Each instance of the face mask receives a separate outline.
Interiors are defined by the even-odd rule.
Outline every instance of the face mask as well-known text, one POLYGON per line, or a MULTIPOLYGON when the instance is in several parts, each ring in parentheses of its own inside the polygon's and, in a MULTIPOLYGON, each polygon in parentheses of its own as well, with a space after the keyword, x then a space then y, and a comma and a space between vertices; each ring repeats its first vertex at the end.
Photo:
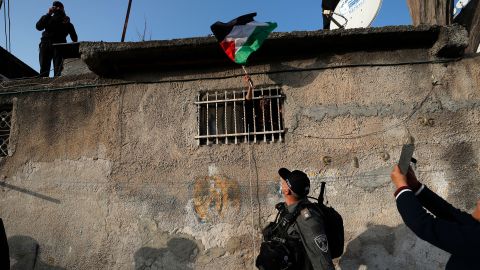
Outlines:
POLYGON ((282 183, 281 182, 279 183, 278 194, 281 196, 283 196, 282 187, 282 183))

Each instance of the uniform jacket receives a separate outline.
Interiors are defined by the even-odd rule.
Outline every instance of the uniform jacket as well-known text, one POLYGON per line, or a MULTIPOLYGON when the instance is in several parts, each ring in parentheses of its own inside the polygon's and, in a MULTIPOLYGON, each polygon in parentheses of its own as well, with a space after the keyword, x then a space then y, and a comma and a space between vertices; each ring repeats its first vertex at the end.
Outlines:
POLYGON ((297 207, 305 207, 301 211, 296 220, 289 229, 289 234, 293 236, 298 236, 303 244, 303 252, 305 255, 303 265, 301 265, 295 269, 302 270, 333 270, 334 268, 330 253, 328 246, 328 242, 326 237, 324 224, 321 213, 310 203, 304 202, 291 205, 287 207, 288 211, 293 214, 297 207))
POLYGON ((480 254, 480 223, 469 214, 461 211, 451 205, 426 187, 424 185, 417 197, 411 190, 405 190, 398 195, 396 200, 398 210, 407 226, 420 238, 451 254, 451 256, 446 266, 447 270, 456 269, 468 270, 471 269, 480 269, 480 261, 478 258, 480 254), (428 209, 433 215, 429 214, 424 208, 428 209))
POLYGON ((64 14, 66 13, 58 11, 51 15, 47 14, 47 15, 42 16, 36 25, 37 30, 41 31, 43 30, 41 41, 43 42, 60 43, 66 43, 66 38, 69 34, 73 42, 78 41, 78 37, 76 33, 75 29, 72 23, 70 23, 69 17, 64 14))

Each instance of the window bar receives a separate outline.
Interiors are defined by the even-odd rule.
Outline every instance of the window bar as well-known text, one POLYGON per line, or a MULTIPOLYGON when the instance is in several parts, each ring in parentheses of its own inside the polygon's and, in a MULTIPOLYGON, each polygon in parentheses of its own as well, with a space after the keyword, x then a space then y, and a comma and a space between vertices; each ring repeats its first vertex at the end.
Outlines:
MULTIPOLYGON (((256 116, 255 106, 255 102, 253 99, 252 103, 252 107, 253 115, 252 113, 253 123, 253 129, 254 139, 254 143, 257 143, 257 139, 255 135, 257 131, 256 130, 256 118, 255 120, 256 116)), ((253 92, 253 96, 252 99, 255 95, 255 92, 253 92)))
MULTIPOLYGON (((261 91, 261 95, 263 99, 260 100, 261 106, 262 115, 263 121, 263 129, 264 133, 266 131, 265 116, 265 102, 266 102, 264 98, 264 90, 262 87, 261 91), (263 105, 262 103, 263 100, 263 105)), ((267 135, 265 134, 263 134, 264 140, 264 142, 267 142, 267 135)))
POLYGON ((224 132, 226 136, 225 137, 225 144, 228 144, 228 128, 227 119, 228 119, 227 116, 227 91, 225 91, 224 94, 224 99, 225 103, 224 107, 225 125, 224 132))
MULTIPOLYGON (((269 100, 270 117, 270 121, 271 129, 272 133, 274 130, 273 122, 272 105, 272 100, 269 100)), ((271 90, 272 90, 270 86, 268 89, 268 92, 269 96, 272 96, 271 90)), ((271 136, 271 142, 275 142, 275 138, 273 133, 271 136)))
MULTIPOLYGON (((236 102, 237 101, 233 101, 233 110, 234 118, 233 116, 234 120, 234 133, 237 134, 237 125, 236 108, 236 102)), ((236 91, 233 91, 233 99, 235 100, 236 98, 236 91)), ((238 142, 237 136, 234 137, 235 144, 239 143, 238 142)))
POLYGON ((244 128, 243 132, 246 134, 244 140, 245 138, 244 142, 247 143, 248 141, 247 124, 246 114, 245 97, 245 91, 242 91, 243 99, 243 120, 244 128))
MULTIPOLYGON (((200 137, 201 133, 200 135, 200 123, 201 119, 200 110, 201 112, 200 108, 200 104, 197 104, 197 133, 200 137)), ((197 101, 200 101, 200 91, 197 96, 197 101)), ((197 143, 199 144, 197 145, 200 145, 200 141, 202 140, 198 139, 197 143)), ((207 128, 208 130, 208 126, 207 124, 207 128)), ((208 120, 207 121, 208 123, 208 120)))
MULTIPOLYGON (((280 103, 280 99, 281 98, 277 97, 277 104, 278 114, 277 112, 278 120, 278 129, 279 131, 282 130, 281 123, 281 112, 280 103)), ((279 141, 282 142, 282 134, 283 133, 279 132, 279 141)), ((279 95, 279 88, 276 88, 276 91, 278 97, 279 95)))
MULTIPOLYGON (((206 141, 206 145, 209 145, 209 130, 210 126, 209 115, 209 106, 207 102, 206 111, 206 127, 207 125, 206 131, 207 137, 206 141)), ((209 101, 209 94, 210 93, 206 92, 206 100, 209 101)))
MULTIPOLYGON (((216 102, 215 105, 215 135, 219 135, 218 132, 218 102, 216 102)), ((219 100, 218 99, 218 91, 215 91, 215 101, 219 100)), ((219 141, 217 136, 216 139, 216 144, 219 144, 219 141)))

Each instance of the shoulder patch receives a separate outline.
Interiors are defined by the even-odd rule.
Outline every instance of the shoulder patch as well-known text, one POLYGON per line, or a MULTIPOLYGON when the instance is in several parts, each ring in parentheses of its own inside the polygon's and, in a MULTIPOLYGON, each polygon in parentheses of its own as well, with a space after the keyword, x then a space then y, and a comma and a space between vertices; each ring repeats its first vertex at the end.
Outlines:
POLYGON ((304 208, 306 209, 301 210, 301 215, 305 221, 306 220, 307 220, 312 217, 312 215, 310 211, 309 212, 308 208, 304 208))
POLYGON ((328 243, 327 236, 325 234, 321 234, 317 236, 315 236, 314 241, 317 246, 321 251, 325 253, 328 252, 328 243))

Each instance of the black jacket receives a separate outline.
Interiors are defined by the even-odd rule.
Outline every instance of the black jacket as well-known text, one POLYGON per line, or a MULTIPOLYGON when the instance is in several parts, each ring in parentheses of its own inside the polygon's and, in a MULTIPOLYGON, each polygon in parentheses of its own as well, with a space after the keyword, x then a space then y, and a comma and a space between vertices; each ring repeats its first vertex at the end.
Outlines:
POLYGON ((40 18, 36 25, 37 30, 41 31, 43 30, 41 41, 43 42, 60 43, 66 43, 66 38, 69 34, 73 42, 77 42, 78 38, 75 29, 73 25, 70 21, 68 16, 66 16, 64 12, 57 11, 52 15, 45 15, 40 18))
POLYGON ((396 200, 398 210, 407 226, 420 238, 451 254, 451 256, 446 266, 446 269, 460 269, 464 270, 475 269, 480 269, 480 261, 478 257, 480 254, 480 223, 469 214, 461 211, 451 205, 426 187, 416 197, 413 192, 408 190, 398 195, 396 200), (423 207, 429 210, 434 216, 428 213, 423 207))

